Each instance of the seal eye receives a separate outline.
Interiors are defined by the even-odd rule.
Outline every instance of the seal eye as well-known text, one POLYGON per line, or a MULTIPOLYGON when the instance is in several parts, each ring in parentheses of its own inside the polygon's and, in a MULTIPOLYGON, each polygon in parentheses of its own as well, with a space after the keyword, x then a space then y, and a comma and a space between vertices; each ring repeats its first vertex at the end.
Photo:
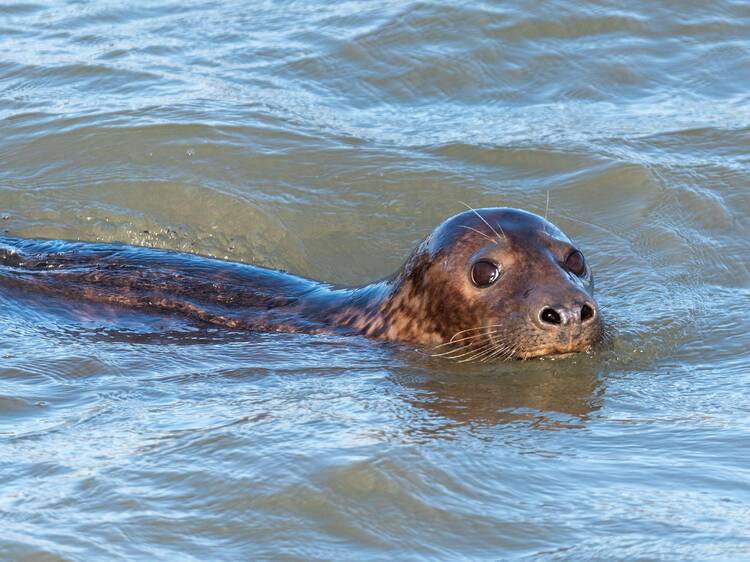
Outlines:
POLYGON ((567 257, 564 264, 567 269, 573 273, 578 276, 582 276, 585 272, 586 266, 584 258, 581 252, 577 250, 573 250, 567 257))
POLYGON ((500 274, 499 267, 490 261, 482 260, 473 264, 471 271, 472 282, 478 287, 483 288, 490 286, 499 278, 500 274))

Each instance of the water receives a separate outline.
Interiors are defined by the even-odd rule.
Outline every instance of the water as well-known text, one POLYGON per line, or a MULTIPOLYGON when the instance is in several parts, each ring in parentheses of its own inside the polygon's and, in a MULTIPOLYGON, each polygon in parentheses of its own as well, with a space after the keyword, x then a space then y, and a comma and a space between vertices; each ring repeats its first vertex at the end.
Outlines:
POLYGON ((398 269, 407 252, 442 219, 463 209, 459 200, 478 206, 509 205, 543 213, 549 191, 549 216, 583 248, 596 274, 600 304, 617 333, 611 349, 567 359, 466 366, 429 359, 413 349, 352 338, 238 333, 191 325, 179 319, 0 291, 0 556, 4 560, 470 559, 635 560, 747 560, 750 556, 750 242, 750 5, 741 2, 583 3, 564 0, 552 3, 433 2, 5 2, 0 7, 0 227, 11 235, 125 242, 251 262, 341 284, 368 282, 398 269))

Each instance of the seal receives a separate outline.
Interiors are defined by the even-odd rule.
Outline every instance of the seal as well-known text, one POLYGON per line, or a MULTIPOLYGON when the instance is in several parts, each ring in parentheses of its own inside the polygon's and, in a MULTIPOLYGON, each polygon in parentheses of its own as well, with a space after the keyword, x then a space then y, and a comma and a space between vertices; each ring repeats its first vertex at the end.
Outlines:
POLYGON ((0 238, 0 285, 20 287, 69 298, 180 313, 196 321, 245 330, 317 333, 356 334, 387 341, 411 343, 427 347, 433 355, 463 361, 485 361, 518 358, 522 359, 590 350, 602 337, 603 326, 594 296, 593 276, 583 254, 558 228, 540 216, 514 208, 470 209, 445 220, 413 251, 399 271, 384 280, 354 288, 340 288, 276 270, 183 253, 116 244, 0 238))

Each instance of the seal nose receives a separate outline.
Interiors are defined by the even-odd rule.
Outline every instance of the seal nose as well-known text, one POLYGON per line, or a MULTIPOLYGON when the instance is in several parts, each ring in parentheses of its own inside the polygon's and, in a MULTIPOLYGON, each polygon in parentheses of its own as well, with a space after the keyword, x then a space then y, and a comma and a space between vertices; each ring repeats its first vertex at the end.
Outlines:
POLYGON ((561 326, 576 325, 584 325, 592 321, 596 315, 596 306, 591 302, 585 302, 583 303, 575 303, 569 306, 557 305, 545 306, 539 312, 538 317, 541 327, 548 329, 556 329, 561 326))

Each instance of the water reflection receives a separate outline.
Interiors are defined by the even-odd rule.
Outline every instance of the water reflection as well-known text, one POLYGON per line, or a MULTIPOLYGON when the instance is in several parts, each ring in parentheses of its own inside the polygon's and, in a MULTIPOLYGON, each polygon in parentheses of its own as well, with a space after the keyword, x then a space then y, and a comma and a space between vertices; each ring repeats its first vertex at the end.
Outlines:
POLYGON ((433 360, 422 364, 412 361, 391 376, 391 380, 404 390, 404 399, 411 405, 428 413, 433 421, 438 420, 438 428, 431 424, 432 432, 463 425, 472 428, 495 426, 502 424, 522 424, 539 429, 552 430, 582 427, 602 405, 605 385, 596 357, 582 355, 564 359, 506 362, 488 366, 470 365, 452 365, 442 361, 433 360))

